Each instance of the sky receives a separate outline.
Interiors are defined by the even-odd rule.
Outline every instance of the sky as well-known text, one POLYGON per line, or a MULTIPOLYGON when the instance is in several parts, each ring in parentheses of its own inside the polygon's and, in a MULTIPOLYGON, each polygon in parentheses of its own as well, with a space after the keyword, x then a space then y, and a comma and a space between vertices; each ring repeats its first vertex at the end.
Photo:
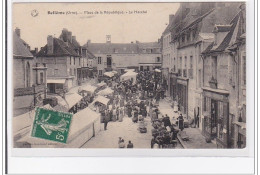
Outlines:
POLYGON ((32 49, 36 47, 40 48, 47 44, 47 35, 59 36, 63 28, 67 28, 76 38, 79 43, 83 45, 89 40, 94 43, 104 43, 106 40, 106 35, 111 35, 111 43, 130 43, 131 41, 150 42, 157 41, 161 36, 169 21, 169 14, 175 14, 179 7, 179 3, 14 3, 12 16, 13 22, 13 30, 17 27, 21 29, 21 38, 27 42, 31 47, 32 49), (115 11, 123 12, 124 14, 104 14, 106 10, 111 13, 115 11), (62 14, 50 14, 54 11, 62 12, 62 14), (138 11, 143 13, 135 13, 138 11))

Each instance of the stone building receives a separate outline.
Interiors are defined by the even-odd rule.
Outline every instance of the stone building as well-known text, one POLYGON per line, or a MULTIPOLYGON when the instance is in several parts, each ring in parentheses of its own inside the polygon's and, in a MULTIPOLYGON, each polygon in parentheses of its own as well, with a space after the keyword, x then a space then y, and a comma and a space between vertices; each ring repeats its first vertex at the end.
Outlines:
MULTIPOLYGON (((240 10, 233 18, 229 24, 225 25, 215 25, 213 32, 214 34, 214 41, 202 52, 203 62, 203 100, 202 123, 203 128, 202 129, 204 135, 214 140, 219 148, 238 147, 245 147, 246 142, 245 125, 246 120, 245 113, 246 104, 245 97, 246 78, 245 75, 245 63, 246 59, 245 50, 245 18, 243 10, 240 10)), ((243 3, 240 8, 244 5, 243 3)))
POLYGON ((21 32, 19 28, 16 28, 13 34, 13 78, 14 100, 13 98, 14 116, 16 116, 25 113, 31 110, 36 106, 42 106, 43 100, 46 96, 46 71, 47 67, 43 64, 37 64, 35 58, 30 51, 30 47, 25 41, 21 39, 21 32))
POLYGON ((77 76, 82 63, 81 58, 79 54, 79 51, 75 50, 74 46, 72 44, 72 36, 70 35, 64 40, 49 35, 47 38, 47 44, 43 47, 41 49, 36 55, 38 63, 43 63, 48 67, 47 74, 47 82, 48 92, 53 93, 58 93, 66 91, 77 84, 77 76))
POLYGON ((202 112, 201 114, 202 104, 203 68, 203 63, 201 55, 201 52, 207 48, 210 43, 214 40, 214 35, 212 32, 216 24, 224 25, 228 24, 231 20, 238 12, 239 3, 182 3, 180 7, 172 19, 170 31, 171 31, 171 40, 170 44, 171 46, 169 74, 168 77, 169 86, 168 90, 171 97, 179 103, 182 112, 188 119, 193 118, 197 120, 196 126, 202 129, 202 112))
POLYGON ((152 70, 156 67, 161 67, 161 59, 160 44, 156 42, 148 43, 141 43, 137 41, 135 44, 134 42, 128 43, 111 43, 111 38, 108 34, 106 43, 93 43, 89 40, 84 46, 91 52, 95 55, 97 62, 97 67, 98 75, 101 76, 107 71, 115 70, 119 72, 119 73, 123 73, 125 69, 133 69, 137 70, 141 69, 146 70, 152 70))

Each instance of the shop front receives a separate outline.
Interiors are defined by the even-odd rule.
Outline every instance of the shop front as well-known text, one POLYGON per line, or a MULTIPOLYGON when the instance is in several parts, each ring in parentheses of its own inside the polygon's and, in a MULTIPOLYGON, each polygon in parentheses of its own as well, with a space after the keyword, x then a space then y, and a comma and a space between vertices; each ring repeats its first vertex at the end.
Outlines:
POLYGON ((183 79, 178 78, 177 81, 177 99, 178 99, 177 101, 180 106, 180 109, 183 114, 188 114, 188 79, 183 79))
POLYGON ((205 137, 216 141, 218 148, 229 148, 229 134, 230 130, 229 113, 229 100, 228 98, 229 94, 227 91, 208 88, 203 88, 203 118, 204 116, 202 123, 202 132, 205 137))
POLYGON ((169 87, 170 95, 172 99, 173 100, 177 100, 176 96, 177 98, 177 78, 175 74, 174 73, 170 73, 170 80, 169 84, 170 86, 169 87))

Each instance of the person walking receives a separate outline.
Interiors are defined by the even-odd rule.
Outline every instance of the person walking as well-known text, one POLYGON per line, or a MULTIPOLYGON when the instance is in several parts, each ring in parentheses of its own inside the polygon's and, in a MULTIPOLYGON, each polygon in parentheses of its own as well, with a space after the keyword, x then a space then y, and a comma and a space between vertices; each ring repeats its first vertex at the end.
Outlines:
POLYGON ((131 143, 130 139, 129 142, 127 146, 127 148, 133 148, 134 147, 133 143, 131 143))
POLYGON ((109 121, 110 121, 110 116, 108 110, 105 114, 104 123, 104 130, 107 130, 107 126, 109 121))
POLYGON ((125 145, 124 140, 123 138, 119 144, 119 148, 125 148, 125 145))
POLYGON ((178 119, 178 121, 179 128, 182 132, 184 128, 184 119, 181 113, 180 116, 176 119, 178 119))

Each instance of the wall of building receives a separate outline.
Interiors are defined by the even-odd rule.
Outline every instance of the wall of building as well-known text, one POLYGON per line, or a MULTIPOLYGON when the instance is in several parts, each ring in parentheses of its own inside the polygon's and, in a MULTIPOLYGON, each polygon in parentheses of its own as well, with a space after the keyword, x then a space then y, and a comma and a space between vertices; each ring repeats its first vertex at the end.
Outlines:
POLYGON ((36 65, 34 65, 34 61, 35 60, 31 59, 14 58, 13 61, 13 78, 14 76, 13 83, 13 87, 14 89, 19 88, 24 88, 26 87, 26 83, 28 76, 27 78, 25 73, 26 69, 26 66, 29 62, 30 68, 30 84, 29 88, 30 87, 34 84, 33 77, 33 72, 32 67, 36 65))

